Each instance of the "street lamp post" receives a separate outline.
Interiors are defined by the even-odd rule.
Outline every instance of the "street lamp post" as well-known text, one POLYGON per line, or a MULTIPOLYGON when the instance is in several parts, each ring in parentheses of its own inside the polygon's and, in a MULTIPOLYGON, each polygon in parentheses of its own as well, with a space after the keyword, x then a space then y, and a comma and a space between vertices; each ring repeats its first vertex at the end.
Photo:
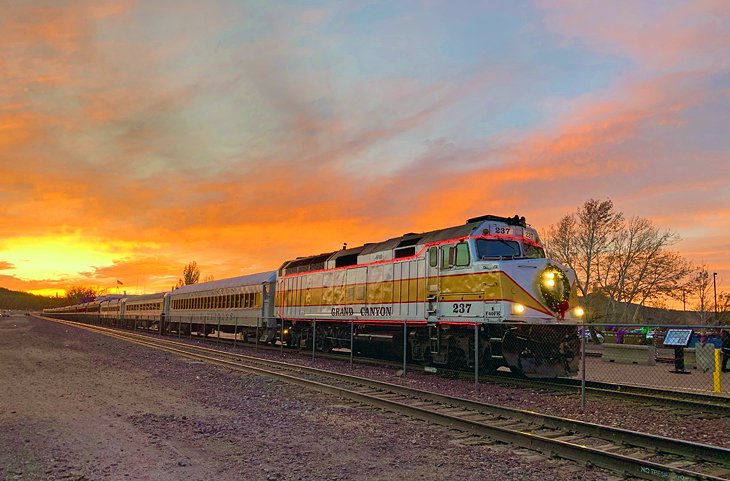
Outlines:
POLYGON ((713 284, 714 300, 714 304, 715 318, 716 324, 719 320, 718 316, 717 303, 716 282, 717 273, 715 271, 713 274, 713 284))

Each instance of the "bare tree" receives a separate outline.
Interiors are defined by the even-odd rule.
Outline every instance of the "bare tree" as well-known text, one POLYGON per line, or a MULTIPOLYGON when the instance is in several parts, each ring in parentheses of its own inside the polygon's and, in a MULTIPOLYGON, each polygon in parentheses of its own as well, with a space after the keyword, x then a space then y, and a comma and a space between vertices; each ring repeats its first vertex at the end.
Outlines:
POLYGON ((200 270, 198 266, 196 261, 192 261, 184 267, 183 273, 183 277, 178 279, 176 284, 173 289, 177 289, 185 285, 189 285, 198 283, 200 276, 200 270))
POLYGON ((98 295, 97 290, 91 287, 77 286, 72 286, 66 290, 66 297, 67 301, 71 304, 75 304, 89 302, 93 301, 96 297, 98 295))
POLYGON ((589 301, 588 295, 594 290, 595 276, 598 261, 605 252, 620 230, 623 222, 623 214, 614 210, 613 202, 609 200, 600 201, 595 199, 589 199, 572 214, 566 215, 556 224, 550 227, 548 233, 549 243, 548 255, 574 270, 577 276, 577 287, 583 297, 586 309, 586 317, 589 321, 595 317, 595 310, 589 301))
POLYGON ((664 298, 673 297, 680 291, 691 270, 690 264, 677 253, 666 250, 679 240, 678 236, 670 231, 657 228, 648 219, 635 217, 627 222, 625 226, 613 240, 604 255, 597 264, 597 280, 601 291, 608 299, 604 312, 605 318, 624 321, 636 320, 639 313, 638 306, 643 306, 649 301, 656 302, 664 298))
POLYGON ((589 199, 575 213, 567 215, 548 229, 548 255, 573 269, 577 276, 577 287, 582 295, 588 322, 602 318, 613 321, 637 320, 641 313, 641 306, 662 304, 668 299, 677 297, 687 285, 692 269, 690 263, 677 253, 667 249, 680 239, 674 232, 657 228, 648 219, 637 217, 625 220, 623 213, 615 211, 612 201, 589 199))
POLYGON ((697 297, 697 302, 696 309, 699 320, 701 324, 708 324, 713 316, 713 294, 711 286, 710 274, 705 263, 696 268, 693 278, 694 290, 697 297))
POLYGON ((717 305, 719 316, 719 323, 722 325, 730 325, 730 292, 719 292, 717 296, 717 305))

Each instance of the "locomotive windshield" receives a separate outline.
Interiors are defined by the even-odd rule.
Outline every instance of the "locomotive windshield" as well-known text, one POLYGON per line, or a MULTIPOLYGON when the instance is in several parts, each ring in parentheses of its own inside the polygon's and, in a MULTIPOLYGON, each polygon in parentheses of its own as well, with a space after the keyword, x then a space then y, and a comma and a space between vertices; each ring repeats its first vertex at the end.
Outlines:
POLYGON ((516 241, 500 239, 477 239, 476 244, 478 255, 480 259, 498 258, 517 258, 521 257, 530 258, 545 258, 544 250, 540 247, 532 244, 523 243, 524 255, 520 251, 520 243, 516 241))
POLYGON ((480 259, 510 257, 520 257, 521 255, 519 243, 515 241, 504 240, 500 239, 477 239, 476 244, 478 255, 480 259))

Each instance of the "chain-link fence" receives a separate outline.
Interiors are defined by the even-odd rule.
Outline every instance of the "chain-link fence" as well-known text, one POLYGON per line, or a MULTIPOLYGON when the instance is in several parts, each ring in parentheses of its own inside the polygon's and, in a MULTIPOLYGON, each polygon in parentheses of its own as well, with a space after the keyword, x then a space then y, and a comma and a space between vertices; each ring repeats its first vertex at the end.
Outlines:
POLYGON ((379 325, 376 332, 366 323, 319 323, 315 320, 296 323, 282 323, 280 319, 240 318, 233 316, 178 316, 134 315, 121 319, 96 313, 54 316, 93 324, 159 333, 176 337, 199 337, 257 346, 263 344, 310 350, 312 354, 337 350, 349 351, 351 363, 353 356, 382 357, 392 360, 402 359, 404 372, 408 363, 424 364, 427 371, 434 372, 445 369, 460 369, 474 372, 476 377, 508 370, 528 378, 566 378, 624 386, 653 388, 676 392, 701 393, 730 396, 730 350, 727 339, 723 349, 723 335, 730 336, 730 326, 614 324, 572 324, 480 323, 456 327, 428 326, 424 323, 392 324, 389 329, 379 325))
POLYGON ((592 324, 577 327, 578 333, 582 336, 584 352, 585 380, 677 391, 730 394, 730 351, 726 343, 723 353, 723 331, 730 337, 730 326, 629 325, 592 324))

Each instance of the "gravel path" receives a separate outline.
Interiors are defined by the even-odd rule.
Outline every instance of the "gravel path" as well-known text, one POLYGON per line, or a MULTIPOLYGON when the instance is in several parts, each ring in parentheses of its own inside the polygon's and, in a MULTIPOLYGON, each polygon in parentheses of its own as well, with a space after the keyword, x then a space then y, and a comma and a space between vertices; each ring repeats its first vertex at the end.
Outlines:
MULTIPOLYGON (((610 480, 608 473, 548 458, 351 403, 258 376, 235 373, 77 329, 26 317, 1 318, 0 324, 0 480, 277 480, 504 480, 610 480)), ((401 381, 418 382, 415 375, 401 381)))

